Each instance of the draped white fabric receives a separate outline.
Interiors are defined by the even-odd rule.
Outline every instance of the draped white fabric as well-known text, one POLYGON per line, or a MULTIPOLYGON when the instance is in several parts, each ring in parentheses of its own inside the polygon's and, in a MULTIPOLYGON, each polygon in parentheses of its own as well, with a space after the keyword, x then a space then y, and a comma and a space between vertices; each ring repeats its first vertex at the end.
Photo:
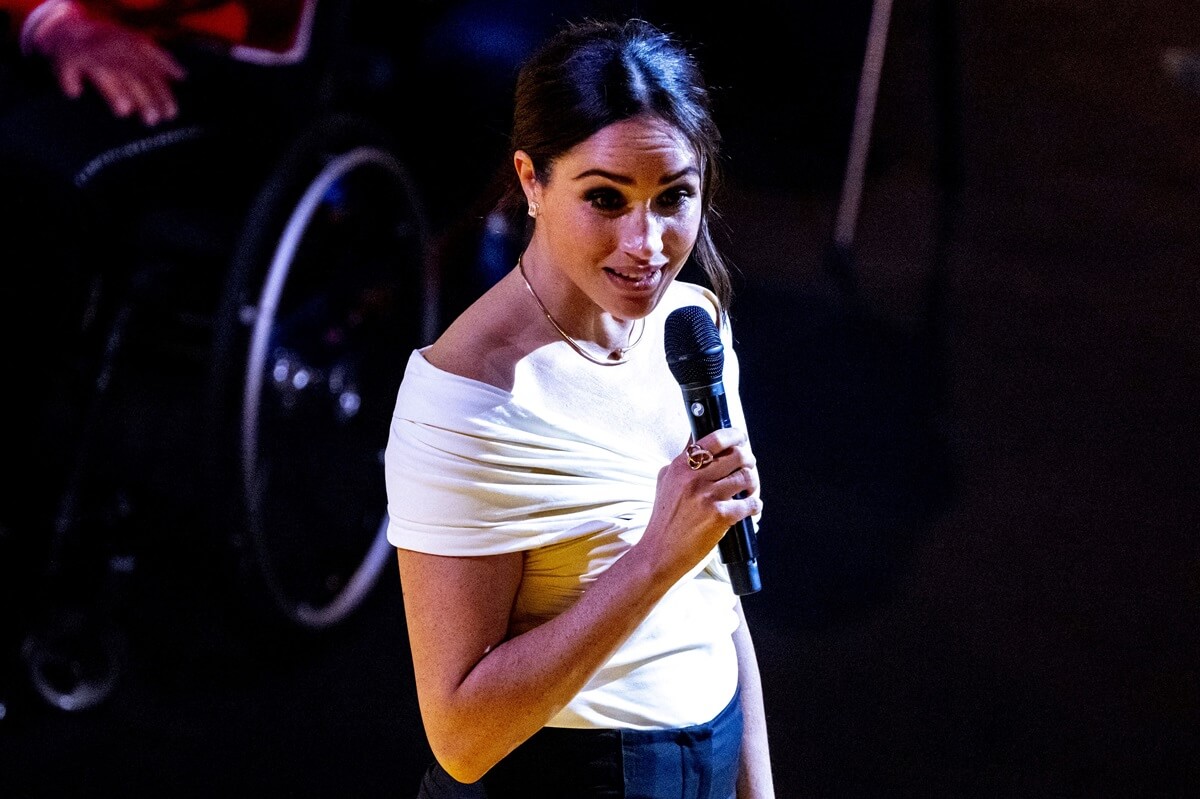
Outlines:
MULTIPOLYGON (((571 385, 559 378, 567 366, 553 361, 519 364, 514 393, 436 368, 418 351, 411 354, 397 400, 385 456, 390 542, 398 548, 448 556, 476 556, 523 552, 523 574, 510 629, 514 636, 548 621, 569 608, 606 569, 640 540, 651 514, 659 470, 668 462, 667 449, 687 443, 688 425, 678 387, 662 362, 661 377, 649 379, 637 398, 620 397, 604 407, 604 392, 591 385, 571 385)), ((737 665, 731 635, 738 622, 727 572, 715 550, 672 588, 635 632, 549 726, 588 727, 667 728, 707 722, 727 704, 737 685, 737 665)), ((744 424, 736 392, 736 367, 726 326, 726 384, 733 423, 744 424)), ((661 317, 646 332, 661 349, 661 317)), ((600 369, 600 381, 613 374, 600 369)))
POLYGON ((597 517, 647 517, 654 498, 657 474, 664 462, 639 451, 628 441, 597 440, 595 429, 573 430, 549 422, 518 404, 507 391, 436 369, 418 352, 413 352, 400 390, 385 461, 389 483, 390 538, 395 546, 447 555, 478 555, 527 550, 575 536, 575 525, 591 525, 597 517))

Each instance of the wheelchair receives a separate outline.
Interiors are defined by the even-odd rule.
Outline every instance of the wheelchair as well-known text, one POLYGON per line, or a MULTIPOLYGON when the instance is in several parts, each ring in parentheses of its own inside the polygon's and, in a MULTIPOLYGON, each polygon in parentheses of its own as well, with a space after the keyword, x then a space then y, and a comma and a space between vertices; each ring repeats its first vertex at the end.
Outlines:
POLYGON ((395 564, 387 538, 382 458, 394 398, 409 350, 432 341, 440 327, 440 282, 425 198, 391 134, 368 116, 334 107, 318 109, 254 154, 236 153, 239 138, 201 132, 172 141, 152 157, 186 161, 180 173, 205 182, 204 191, 188 186, 123 223, 121 235, 96 247, 119 246, 133 262, 118 275, 91 276, 81 316, 82 344, 68 370, 81 376, 69 401, 71 449, 42 557, 45 568, 28 597, 30 624, 19 642, 18 660, 38 698, 65 712, 98 706, 110 696, 126 663, 122 632, 111 611, 140 558, 139 543, 122 540, 122 526, 148 495, 159 508, 158 524, 173 518, 212 535, 213 541, 180 544, 213 548, 230 570, 213 576, 259 631, 307 639, 351 619, 395 564))

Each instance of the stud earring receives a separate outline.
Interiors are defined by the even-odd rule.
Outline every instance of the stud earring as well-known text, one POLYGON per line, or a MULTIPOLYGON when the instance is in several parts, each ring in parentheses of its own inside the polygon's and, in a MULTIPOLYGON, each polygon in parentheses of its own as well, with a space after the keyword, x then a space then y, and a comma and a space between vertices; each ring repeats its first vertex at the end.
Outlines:
POLYGON ((539 205, 535 202, 529 202, 528 207, 528 215, 532 218, 537 218, 539 211, 539 205))

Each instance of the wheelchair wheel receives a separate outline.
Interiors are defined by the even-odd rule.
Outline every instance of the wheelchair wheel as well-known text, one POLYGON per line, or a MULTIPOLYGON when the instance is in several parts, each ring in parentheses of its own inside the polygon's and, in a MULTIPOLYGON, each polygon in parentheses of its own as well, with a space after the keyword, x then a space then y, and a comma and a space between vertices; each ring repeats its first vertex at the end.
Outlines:
POLYGON ((361 121, 338 116, 315 125, 287 153, 259 195, 236 250, 217 325, 213 360, 215 403, 222 411, 215 444, 234 456, 217 454, 218 474, 234 478, 218 484, 218 503, 232 498, 228 520, 253 599, 265 599, 270 616, 302 629, 324 629, 345 620, 362 604, 394 557, 386 538, 386 500, 381 460, 392 409, 408 351, 431 341, 437 329, 438 293, 423 206, 404 166, 377 133, 361 121))
POLYGON ((104 703, 116 687, 125 659, 125 643, 123 633, 109 621, 96 615, 90 608, 59 608, 55 614, 28 634, 21 646, 21 656, 25 663, 31 686, 48 705, 69 712, 83 711, 104 703))

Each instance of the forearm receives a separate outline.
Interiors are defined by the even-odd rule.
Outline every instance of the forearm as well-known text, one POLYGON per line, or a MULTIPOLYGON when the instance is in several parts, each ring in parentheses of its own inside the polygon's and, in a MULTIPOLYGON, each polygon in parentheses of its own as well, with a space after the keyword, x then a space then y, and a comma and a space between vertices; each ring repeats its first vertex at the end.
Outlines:
POLYGON ((15 5, 19 10, 16 23, 22 54, 29 55, 40 52, 37 45, 39 37, 47 30, 58 24, 67 17, 86 13, 82 6, 73 0, 19 0, 15 5))
POLYGON ((739 682, 743 714, 743 737, 737 791, 738 799, 774 799, 774 791, 764 703, 756 653, 740 604, 738 610, 741 624, 733 636, 739 664, 739 682))
MULTIPOLYGON (((448 694, 429 684, 430 695, 421 696, 423 718, 431 747, 444 768, 459 781, 472 782, 539 729, 570 702, 637 627, 681 574, 665 573, 660 565, 665 559, 657 557, 649 550, 636 545, 602 574, 571 608, 540 626, 490 647, 448 694)), ((415 658, 422 654, 414 648, 415 658)))

